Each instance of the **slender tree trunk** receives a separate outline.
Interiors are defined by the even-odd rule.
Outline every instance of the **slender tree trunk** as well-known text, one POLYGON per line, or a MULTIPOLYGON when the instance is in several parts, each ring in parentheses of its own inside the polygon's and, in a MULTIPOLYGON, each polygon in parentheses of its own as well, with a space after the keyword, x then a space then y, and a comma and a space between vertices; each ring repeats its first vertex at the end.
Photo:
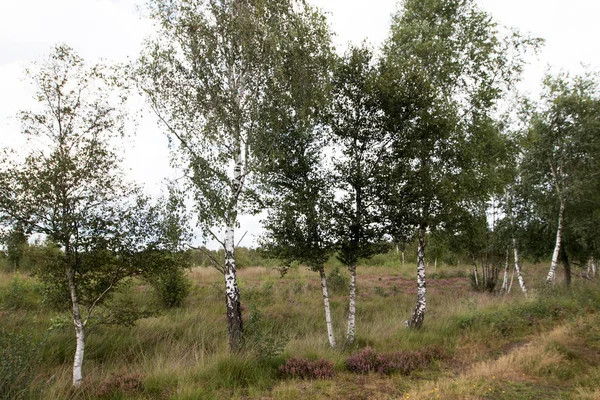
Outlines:
POLYGON ((514 266, 515 270, 517 273, 519 284, 525 296, 527 296, 527 292, 524 281, 521 271, 519 261, 519 254, 517 244, 517 242, 515 238, 512 239, 513 242, 514 258, 514 266))
POLYGON ((327 325, 328 339, 331 347, 334 348, 336 347, 334 332, 332 322, 330 306, 328 293, 327 282, 325 272, 323 266, 319 270, 321 281, 322 292, 325 310, 326 324, 327 325))
POLYGON ((592 273, 592 277, 595 278, 597 273, 597 269, 596 262, 595 258, 591 257, 593 258, 590 258, 590 264, 592 273))
POLYGON ((511 291, 514 279, 515 269, 513 268, 512 270, 510 282, 507 293, 511 293, 509 292, 511 291))
POLYGON ((235 162, 233 174, 232 195, 231 210, 229 210, 228 226, 226 227, 224 244, 225 250, 225 256, 224 275, 226 290, 226 309, 228 325, 229 344, 231 352, 238 352, 243 345, 243 324, 240 300, 240 295, 237 280, 237 276, 235 260, 235 247, 234 236, 237 217, 237 204, 243 185, 242 169, 241 148, 240 144, 236 142, 235 162))
POLYGON ((406 252, 402 251, 401 256, 401 261, 403 267, 405 264, 405 253, 406 252))
POLYGON ((475 257, 475 256, 472 257, 473 261, 473 265, 474 269, 473 270, 476 287, 479 287, 479 281, 478 274, 477 263, 475 257))
POLYGON ((589 280, 591 277, 591 268, 592 258, 588 259, 586 273, 586 278, 589 280))
POLYGON ((561 199, 559 211, 557 232, 556 241, 549 272, 547 276, 546 283, 555 283, 556 270, 558 265, 561 246, 562 235, 564 216, 565 205, 565 201, 561 199))
POLYGON ((83 377, 82 372, 82 368, 84 356, 85 344, 85 327, 81 317, 79 301, 74 276, 74 270, 70 264, 71 262, 69 257, 67 255, 67 262, 66 273, 72 304, 72 313, 76 336, 76 347, 73 366, 73 387, 80 387, 83 377))
POLYGON ((417 303, 412 315, 411 321, 407 324, 411 327, 418 328, 422 327, 426 312, 426 290, 425 267, 425 234, 426 226, 422 224, 419 228, 418 237, 417 271, 417 285, 418 289, 417 294, 417 303))
POLYGON ((234 228, 229 226, 226 230, 225 245, 225 268, 226 306, 230 351, 235 352, 240 350, 243 344, 243 325, 240 301, 240 296, 237 281, 234 253, 234 228))
POLYGON ((353 344, 355 337, 356 315, 356 263, 352 263, 354 264, 349 267, 350 273, 350 291, 349 308, 348 321, 346 342, 349 344, 353 344))
POLYGON ((506 293, 508 288, 507 286, 508 284, 508 274, 509 254, 509 250, 507 247, 506 251, 505 266, 503 279, 503 283, 501 289, 502 292, 506 293))
POLYGON ((561 258, 563 265, 565 276, 565 283, 567 287, 569 287, 571 283, 571 268, 570 263, 567 252, 566 251, 564 246, 565 245, 561 246, 561 258))

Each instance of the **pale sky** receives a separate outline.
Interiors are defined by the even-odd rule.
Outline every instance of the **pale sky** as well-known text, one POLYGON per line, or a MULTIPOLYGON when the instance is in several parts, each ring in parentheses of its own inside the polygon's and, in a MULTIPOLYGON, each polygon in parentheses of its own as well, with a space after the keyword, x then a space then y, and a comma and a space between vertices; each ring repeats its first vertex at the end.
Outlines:
MULTIPOLYGON (((111 61, 125 61, 138 55, 144 38, 152 32, 152 23, 140 17, 135 5, 144 3, 139 0, 0 0, 0 147, 19 144, 19 125, 15 118, 17 111, 32 107, 31 87, 23 81, 23 68, 29 62, 42 59, 56 43, 66 43, 75 49, 77 53, 90 63, 101 58, 111 61)), ((538 60, 534 60, 526 70, 522 90, 535 93, 547 67, 575 72, 581 71, 581 63, 600 70, 600 24, 596 21, 600 15, 600 1, 591 0, 479 0, 480 7, 491 13, 500 23, 546 39, 546 44, 538 60)), ((349 42, 358 44, 365 39, 376 47, 387 37, 390 16, 396 9, 396 0, 308 0, 327 12, 338 49, 343 50, 349 42)), ((140 121, 136 136, 129 142, 126 163, 130 178, 144 185, 149 193, 157 194, 163 179, 174 174, 169 167, 167 142, 151 115, 146 114, 140 121)), ((241 245, 252 245, 260 229, 257 217, 242 217, 238 237, 249 230, 241 245)))

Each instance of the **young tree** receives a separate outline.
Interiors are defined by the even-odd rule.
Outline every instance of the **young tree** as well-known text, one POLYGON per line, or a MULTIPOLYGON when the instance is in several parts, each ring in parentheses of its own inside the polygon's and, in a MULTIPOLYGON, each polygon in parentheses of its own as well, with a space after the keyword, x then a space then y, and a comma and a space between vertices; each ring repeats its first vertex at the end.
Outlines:
POLYGON ((267 253, 276 258, 284 261, 283 272, 295 261, 306 265, 320 275, 329 343, 333 349, 336 345, 324 265, 335 249, 334 232, 334 192, 332 188, 331 172, 324 163, 324 134, 316 129, 285 134, 285 140, 278 141, 272 154, 271 162, 264 166, 270 170, 263 175, 269 195, 266 201, 268 213, 263 223, 266 232, 261 241, 261 245, 267 253))
MULTIPOLYGON (((166 225, 157 208, 138 195, 138 190, 128 188, 118 167, 119 159, 114 146, 124 129, 124 117, 118 96, 120 81, 111 69, 101 65, 90 67, 67 46, 56 46, 46 62, 28 69, 27 73, 37 87, 36 98, 40 103, 40 110, 21 112, 23 131, 29 142, 29 152, 21 162, 8 154, 0 166, 0 210, 12 224, 20 224, 28 232, 44 235, 61 248, 41 272, 44 282, 49 283, 69 299, 76 336, 76 346, 73 367, 73 386, 80 386, 82 379, 82 368, 88 324, 118 286, 128 278, 163 266, 165 252, 177 245, 180 237, 164 236, 166 225)), ((135 317, 132 313, 117 309, 117 314, 135 317)))
POLYGON ((152 0, 149 4, 150 13, 159 26, 159 35, 147 45, 141 57, 139 70, 141 87, 168 134, 178 145, 173 157, 184 167, 190 188, 194 193, 197 214, 204 233, 222 245, 225 255, 220 269, 225 277, 227 314, 230 349, 238 351, 243 343, 243 328, 234 252, 239 213, 255 212, 259 209, 258 196, 253 187, 254 176, 275 140, 271 133, 291 117, 298 123, 318 110, 311 99, 319 97, 330 52, 330 35, 323 16, 300 0, 232 0, 214 1, 192 0, 152 0), (224 230, 224 240, 219 238, 215 228, 224 230), (290 116, 290 108, 296 113, 290 116))
POLYGON ((350 48, 336 66, 333 76, 332 108, 330 122, 333 145, 337 154, 333 161, 334 171, 333 184, 338 193, 336 204, 336 237, 339 260, 350 269, 350 294, 346 341, 351 344, 354 340, 356 325, 356 267, 359 258, 368 258, 384 249, 382 245, 384 237, 383 220, 380 207, 381 179, 376 179, 382 170, 381 163, 385 151, 386 139, 381 123, 381 115, 377 93, 377 71, 371 50, 365 46, 350 48))
POLYGON ((405 224, 416 228, 418 239, 418 287, 417 304, 408 325, 417 328, 422 325, 426 310, 425 252, 425 235, 428 230, 437 228, 458 214, 488 200, 490 193, 490 174, 494 173, 496 146, 499 142, 499 132, 492 118, 496 103, 504 91, 514 83, 522 69, 524 50, 537 46, 538 41, 525 38, 512 31, 504 37, 488 14, 478 9, 473 0, 405 0, 393 19, 390 36, 383 49, 382 77, 386 85, 384 102, 388 129, 394 140, 389 160, 392 166, 396 193, 391 210, 402 209, 404 215, 392 217, 397 220, 396 225, 405 224))

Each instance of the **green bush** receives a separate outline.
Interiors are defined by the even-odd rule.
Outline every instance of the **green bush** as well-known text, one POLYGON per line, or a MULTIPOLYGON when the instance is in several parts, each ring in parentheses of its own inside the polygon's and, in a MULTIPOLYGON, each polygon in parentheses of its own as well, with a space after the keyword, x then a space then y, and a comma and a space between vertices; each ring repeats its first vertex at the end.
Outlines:
POLYGON ((5 331, 0 328, 0 398, 5 399, 15 399, 28 398, 30 394, 30 386, 35 374, 35 366, 39 364, 41 343, 35 343, 30 336, 23 335, 5 331))
POLYGON ((183 306, 186 298, 189 294, 191 286, 191 282, 187 277, 184 269, 174 269, 152 278, 150 282, 154 289, 162 306, 166 308, 174 308, 183 306))
POLYGON ((27 278, 20 275, 15 275, 10 281, 0 294, 0 300, 1 308, 14 310, 19 309, 34 309, 39 306, 39 295, 42 290, 40 285, 35 283, 32 279, 27 278))

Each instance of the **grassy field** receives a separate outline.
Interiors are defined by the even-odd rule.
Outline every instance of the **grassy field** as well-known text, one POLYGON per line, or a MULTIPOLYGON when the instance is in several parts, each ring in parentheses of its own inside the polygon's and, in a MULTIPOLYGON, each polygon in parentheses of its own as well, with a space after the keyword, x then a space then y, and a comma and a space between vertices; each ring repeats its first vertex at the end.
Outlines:
MULTIPOLYGON (((195 268, 188 274, 193 286, 184 308, 163 311, 159 316, 139 320, 134 327, 99 326, 88 336, 84 365, 85 384, 78 391, 71 388, 71 366, 74 349, 74 334, 68 313, 58 313, 43 303, 43 286, 32 277, 10 273, 0 273, 0 320, 4 352, 2 385, 12 391, 8 397, 70 399, 106 398, 111 399, 544 399, 600 399, 600 287, 596 281, 575 277, 571 291, 563 290, 560 280, 553 289, 543 285, 547 265, 525 265, 524 272, 530 295, 525 299, 516 282, 507 296, 472 292, 466 267, 430 266, 428 274, 428 311, 423 329, 416 331, 405 328, 404 321, 409 318, 416 298, 415 265, 358 267, 357 343, 333 350, 328 347, 318 275, 300 266, 281 279, 276 270, 259 267, 243 268, 239 273, 248 349, 241 355, 228 354, 222 278, 215 269, 195 268), (435 348, 439 355, 424 366, 402 372, 357 374, 348 370, 346 360, 367 346, 379 354, 414 352, 435 348), (325 379, 296 379, 283 377, 278 368, 289 358, 324 359, 332 362, 335 376, 325 379), (30 382, 28 386, 13 384, 30 382)), ((333 314, 338 342, 343 343, 347 309, 346 271, 340 270, 341 276, 331 280, 333 314)), ((156 301, 150 288, 135 283, 116 297, 125 304, 151 304, 156 301)))

